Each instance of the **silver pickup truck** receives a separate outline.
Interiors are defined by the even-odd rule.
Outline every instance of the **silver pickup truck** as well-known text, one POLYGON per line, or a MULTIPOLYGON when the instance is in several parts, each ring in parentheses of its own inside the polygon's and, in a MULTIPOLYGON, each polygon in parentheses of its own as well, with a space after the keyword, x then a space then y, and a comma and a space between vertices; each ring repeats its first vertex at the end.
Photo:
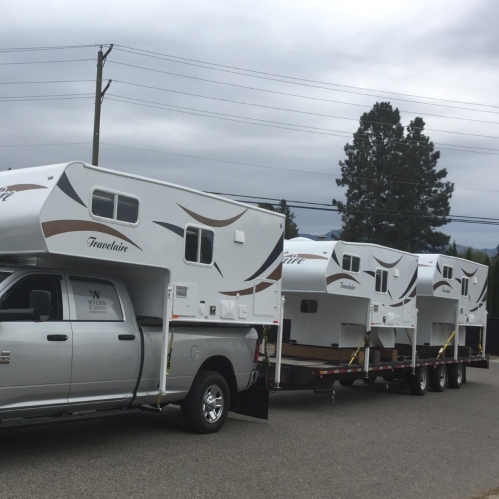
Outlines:
POLYGON ((229 410, 266 419, 269 394, 249 389, 257 378, 258 337, 255 329, 248 327, 222 327, 214 325, 175 325, 170 328, 169 371, 166 381, 166 393, 158 396, 161 359, 161 323, 159 319, 136 317, 127 291, 123 283, 113 278, 85 275, 64 270, 0 266, 0 428, 23 424, 144 410, 158 410, 169 403, 180 404, 183 420, 192 431, 211 434, 221 428, 229 410))

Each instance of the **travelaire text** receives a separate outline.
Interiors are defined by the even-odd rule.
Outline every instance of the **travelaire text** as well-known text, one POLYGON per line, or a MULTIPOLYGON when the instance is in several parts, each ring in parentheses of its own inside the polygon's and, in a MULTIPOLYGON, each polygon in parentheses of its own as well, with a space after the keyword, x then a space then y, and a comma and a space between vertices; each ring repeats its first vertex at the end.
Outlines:
POLYGON ((126 252, 129 247, 120 242, 118 245, 115 240, 111 243, 98 241, 96 237, 89 237, 87 241, 87 246, 96 248, 109 250, 111 251, 126 252))

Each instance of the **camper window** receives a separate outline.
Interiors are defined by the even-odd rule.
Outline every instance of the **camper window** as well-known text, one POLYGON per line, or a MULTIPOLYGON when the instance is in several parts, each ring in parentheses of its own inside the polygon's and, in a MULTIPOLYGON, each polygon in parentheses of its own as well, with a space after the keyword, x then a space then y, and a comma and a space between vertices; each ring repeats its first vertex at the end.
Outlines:
POLYGON ((213 263, 213 257, 214 235, 213 231, 190 226, 186 228, 185 241, 185 261, 210 265, 213 263))
POLYGON ((444 265, 443 268, 443 278, 448 279, 452 279, 453 273, 453 267, 451 266, 444 265))
POLYGON ((375 280, 375 291, 377 292, 386 293, 387 291, 388 270, 379 269, 376 269, 375 280))
POLYGON ((461 284, 461 295, 464 296, 468 296, 468 289, 469 279, 466 277, 462 277, 461 284))
POLYGON ((117 293, 112 283, 105 280, 71 276, 70 280, 73 291, 76 315, 75 320, 80 321, 123 321, 123 314, 120 301, 117 293))
POLYGON ((303 313, 317 313, 318 308, 318 304, 317 300, 301 300, 300 307, 300 312, 303 313))
POLYGON ((359 272, 360 268, 360 257, 355 256, 347 254, 343 254, 342 267, 343 270, 354 272, 359 272))
POLYGON ((104 191, 102 190, 94 190, 92 198, 92 214, 98 217, 116 220, 129 223, 136 223, 138 220, 138 199, 104 191))

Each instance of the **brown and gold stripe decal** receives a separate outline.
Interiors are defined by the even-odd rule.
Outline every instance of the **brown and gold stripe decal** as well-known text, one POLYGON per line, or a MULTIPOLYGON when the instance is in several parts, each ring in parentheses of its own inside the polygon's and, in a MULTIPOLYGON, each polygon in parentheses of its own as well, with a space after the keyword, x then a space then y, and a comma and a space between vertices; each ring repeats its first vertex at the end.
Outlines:
POLYGON ((45 189, 48 187, 35 184, 17 184, 15 185, 7 186, 7 190, 10 191, 14 191, 19 192, 29 190, 41 189, 45 189))
POLYGON ((475 271, 471 273, 466 272, 463 268, 462 270, 465 275, 465 276, 469 278, 474 276, 476 273, 478 269, 475 269, 475 271))
POLYGON ((198 222, 211 227, 225 227, 230 225, 236 221, 240 218, 246 213, 247 209, 240 213, 240 214, 228 219, 219 220, 207 218, 188 209, 177 203, 179 207, 183 210, 198 222))
POLYGON ((452 289, 453 289, 451 285, 446 281, 439 281, 433 285, 433 289, 434 291, 438 289, 439 287, 444 286, 448 286, 452 289))
POLYGON ((472 312, 476 311, 484 305, 483 303, 480 303, 478 306, 472 309, 470 309, 470 312, 472 312))
POLYGON ((79 204, 86 208, 85 204, 78 195, 72 185, 67 176, 66 172, 64 172, 58 182, 57 185, 61 190, 63 192, 69 197, 79 204))
MULTIPOLYGON (((253 287, 243 289, 234 291, 219 292, 222 294, 229 296, 237 296, 238 294, 241 296, 249 295, 253 293, 253 287)), ((273 272, 268 275, 266 279, 277 281, 281 279, 282 273, 282 263, 280 263, 273 272)), ((255 286, 255 293, 261 292, 274 284, 274 282, 261 282, 255 286)))
POLYGON ((404 305, 410 302, 412 300, 407 298, 400 302, 395 304, 389 305, 391 307, 399 307, 404 305))
POLYGON ((398 260, 393 263, 387 263, 382 261, 375 257, 373 257, 376 261, 380 265, 385 268, 392 268, 396 266, 400 261, 403 257, 402 255, 398 260))
POLYGON ((417 279, 418 271, 417 267, 412 278, 409 284, 406 289, 399 298, 400 299, 404 297, 415 283, 417 279))
POLYGON ((75 232, 87 231, 90 232, 97 232, 120 238, 121 239, 129 243, 142 251, 142 249, 125 235, 114 229, 98 222, 78 220, 56 220, 42 223, 42 229, 46 238, 61 234, 75 232))
POLYGON ((326 284, 328 285, 335 281, 343 279, 355 281, 358 284, 360 284, 354 277, 348 274, 344 273, 338 273, 340 274, 335 274, 327 277, 326 280, 326 284))
POLYGON ((296 254, 297 257, 306 259, 311 260, 328 260, 328 258, 326 257, 314 254, 298 254, 300 253, 296 254))
POLYGON ((265 261, 257 271, 251 276, 245 280, 246 282, 252 280, 267 270, 281 255, 283 250, 284 233, 279 239, 271 252, 265 261))

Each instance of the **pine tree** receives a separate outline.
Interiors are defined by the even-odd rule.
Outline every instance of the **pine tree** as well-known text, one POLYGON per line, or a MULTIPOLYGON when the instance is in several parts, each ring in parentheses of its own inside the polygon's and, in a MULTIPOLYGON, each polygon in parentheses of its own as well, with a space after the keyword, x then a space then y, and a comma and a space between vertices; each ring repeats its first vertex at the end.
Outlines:
POLYGON ((447 174, 446 169, 436 169, 440 153, 434 150, 434 145, 423 132, 425 123, 421 118, 417 118, 408 124, 406 136, 400 120, 400 113, 386 101, 374 105, 371 111, 361 116, 359 128, 353 137, 353 143, 345 145, 346 160, 340 161, 341 177, 335 180, 338 186, 346 187, 346 202, 332 200, 342 215, 342 239, 349 241, 371 242, 416 253, 431 252, 442 252, 447 248, 450 237, 433 229, 448 223, 447 217, 450 211, 449 201, 453 191, 453 183, 443 181, 447 174))

